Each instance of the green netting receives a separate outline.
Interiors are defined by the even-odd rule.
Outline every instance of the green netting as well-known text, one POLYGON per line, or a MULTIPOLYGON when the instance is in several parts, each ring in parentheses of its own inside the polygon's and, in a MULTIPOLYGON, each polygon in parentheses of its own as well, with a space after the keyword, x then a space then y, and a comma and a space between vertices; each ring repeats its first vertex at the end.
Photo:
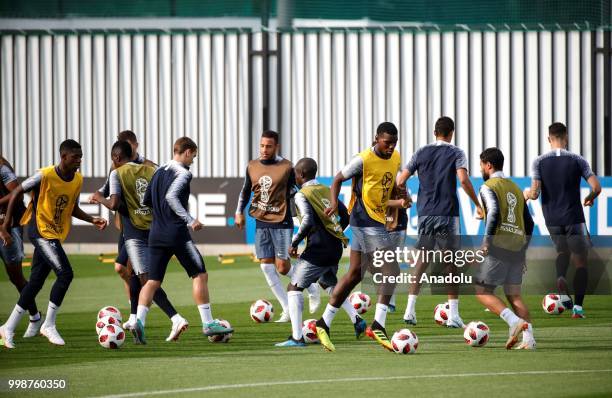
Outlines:
POLYGON ((485 0, 332 0, 129 0, 0 0, 0 17, 7 18, 129 17, 251 17, 260 18, 264 15, 274 18, 281 3, 287 4, 292 18, 327 20, 365 20, 372 25, 377 23, 402 26, 417 25, 424 28, 431 27, 437 29, 586 29, 609 28, 612 24, 612 0, 507 0, 503 1, 485 0))

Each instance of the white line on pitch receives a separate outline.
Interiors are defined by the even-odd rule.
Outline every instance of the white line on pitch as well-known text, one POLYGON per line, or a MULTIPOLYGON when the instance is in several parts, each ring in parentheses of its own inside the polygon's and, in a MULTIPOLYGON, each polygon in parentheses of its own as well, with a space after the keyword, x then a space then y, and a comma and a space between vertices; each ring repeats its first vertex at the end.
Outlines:
POLYGON ((457 378, 466 377, 498 376, 529 375, 572 374, 612 372, 612 369, 597 369, 593 370, 586 370, 530 371, 502 372, 459 373, 453 374, 408 375, 402 376, 369 377, 351 378, 321 379, 267 382, 236 384, 215 385, 180 389, 141 392, 101 396, 95 398, 127 398, 160 395, 210 391, 245 388, 308 384, 325 383, 352 382, 401 380, 418 379, 437 378, 441 376, 446 377, 455 377, 457 378))

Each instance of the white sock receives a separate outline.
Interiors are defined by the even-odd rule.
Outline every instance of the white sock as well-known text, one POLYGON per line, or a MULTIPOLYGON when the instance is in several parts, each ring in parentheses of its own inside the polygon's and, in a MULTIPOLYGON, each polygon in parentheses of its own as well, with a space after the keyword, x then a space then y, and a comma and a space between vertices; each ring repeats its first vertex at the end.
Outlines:
POLYGON ((291 265, 290 270, 287 272, 286 276, 290 279, 291 279, 294 273, 295 269, 296 268, 292 265, 291 265))
POLYGON ((270 263, 261 263, 260 266, 269 285, 273 293, 279 302, 283 310, 283 312, 287 312, 288 302, 287 295, 286 291, 281 284, 280 278, 278 273, 274 265, 270 263))
POLYGON ((534 339, 533 332, 532 324, 530 323, 528 323, 528 327, 527 329, 523 331, 523 340, 524 342, 528 342, 534 339))
POLYGON ((502 318, 508 325, 510 327, 514 326, 520 319, 513 311, 508 308, 505 308, 500 314, 500 318, 502 318))
POLYGON ((15 330, 23 316, 25 315, 26 311, 18 305, 15 305, 15 306, 11 314, 8 319, 4 325, 5 330, 10 333, 14 333, 15 330))
POLYGON ((396 303, 396 296, 397 295, 393 294, 390 299, 389 305, 395 307, 396 303))
POLYGON ((459 318, 459 309, 458 311, 459 304, 459 300, 457 299, 450 299, 448 300, 450 311, 450 317, 451 319, 455 319, 459 318))
POLYGON ((212 322, 213 322, 213 320, 210 303, 205 303, 207 304, 202 304, 198 305, 198 309, 200 313, 201 318, 203 325, 206 325, 212 322))
POLYGON ((144 305, 138 305, 137 310, 137 320, 139 320, 142 324, 144 326, 146 322, 146 317, 149 310, 149 307, 148 307, 144 305))
MULTIPOLYGON (((342 306, 343 310, 347 313, 350 318, 353 325, 356 321, 357 313, 355 309, 351 304, 347 298, 343 303, 342 306)), ((332 286, 325 289, 327 293, 331 296, 332 293, 335 286, 332 286)))
POLYGON ((318 283, 312 283, 307 289, 310 298, 311 297, 319 297, 320 295, 319 287, 318 283))
POLYGON ((288 307, 291 320, 292 330, 292 335, 293 339, 298 340, 302 339, 302 318, 303 304, 304 300, 303 295, 301 291, 291 291, 287 293, 288 297, 288 307))
POLYGON ((582 306, 578 305, 575 305, 574 303, 573 308, 577 310, 575 311, 581 311, 583 309, 582 306))
POLYGON ((135 323, 137 319, 137 315, 135 314, 130 314, 128 322, 131 323, 135 323))
POLYGON ((375 321, 379 324, 384 328, 385 326, 386 319, 388 308, 388 306, 384 304, 378 303, 376 304, 375 317, 375 321))
POLYGON ((339 308, 334 307, 330 304, 328 303, 324 312, 322 316, 323 319, 328 328, 330 328, 334 318, 339 308))
POLYGON ((418 295, 409 294, 406 309, 404 316, 404 318, 406 318, 410 315, 414 315, 415 313, 415 308, 418 295))
POLYGON ((49 301, 45 322, 44 320, 44 325, 48 327, 51 326, 55 326, 56 324, 56 319, 57 313, 59 309, 59 306, 57 306, 53 303, 49 301))
POLYGON ((182 319, 182 318, 178 313, 176 314, 175 315, 171 317, 171 320, 173 324, 176 323, 182 319))
POLYGON ((40 320, 41 319, 41 315, 39 311, 38 313, 34 315, 30 315, 29 317, 30 321, 35 322, 40 320))

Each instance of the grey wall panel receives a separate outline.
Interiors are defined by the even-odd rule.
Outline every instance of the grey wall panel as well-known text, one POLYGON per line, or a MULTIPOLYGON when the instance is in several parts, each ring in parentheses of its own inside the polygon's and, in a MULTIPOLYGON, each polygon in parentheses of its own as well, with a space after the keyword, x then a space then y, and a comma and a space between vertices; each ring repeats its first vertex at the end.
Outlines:
POLYGON ((269 79, 269 126, 264 126, 262 40, 264 32, 221 31, 190 33, 33 35, 12 33, 0 36, 0 121, 2 154, 13 162, 20 177, 58 159, 57 144, 66 138, 78 139, 85 149, 82 172, 87 176, 105 176, 109 166, 109 148, 119 130, 133 129, 141 139, 140 152, 160 163, 171 157, 173 140, 185 134, 200 144, 200 156, 192 171, 199 177, 224 177, 243 176, 247 160, 257 155, 259 135, 264 127, 280 130, 283 155, 293 160, 308 156, 319 160, 321 175, 332 175, 372 140, 377 124, 389 120, 400 128, 400 150, 404 164, 418 147, 433 141, 433 123, 444 114, 456 119, 456 143, 468 153, 471 173, 477 175, 480 150, 488 146, 499 145, 506 155, 506 172, 516 176, 528 175, 533 159, 548 148, 546 129, 553 120, 567 123, 570 133, 570 149, 585 156, 601 174, 604 170, 603 87, 592 82, 603 82, 605 54, 592 55, 592 47, 603 47, 603 32, 494 31, 480 32, 444 32, 409 30, 323 30, 270 33, 270 49, 278 52, 270 57, 269 79))

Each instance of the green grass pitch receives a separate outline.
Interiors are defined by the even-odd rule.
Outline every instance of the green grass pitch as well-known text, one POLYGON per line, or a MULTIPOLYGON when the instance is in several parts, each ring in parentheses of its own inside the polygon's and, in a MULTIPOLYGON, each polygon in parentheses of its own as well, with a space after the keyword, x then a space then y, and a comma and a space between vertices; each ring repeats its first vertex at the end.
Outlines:
MULTIPOLYGON (((528 296, 538 347, 535 352, 507 351, 503 348, 508 328, 499 318, 483 310, 474 297, 464 297, 460 303, 463 320, 483 320, 492 328, 491 341, 484 348, 471 348, 464 344, 461 331, 448 329, 435 325, 432 318, 433 307, 444 297, 423 295, 417 305, 418 326, 412 328, 421 341, 416 355, 396 355, 385 351, 369 339, 355 340, 351 324, 343 312, 337 316, 331 333, 338 352, 326 353, 317 344, 301 349, 283 349, 272 346, 290 335, 290 324, 256 324, 249 318, 249 306, 256 298, 273 298, 258 267, 246 259, 222 266, 213 258, 205 258, 210 278, 213 316, 230 320, 236 331, 228 344, 211 344, 201 333, 199 314, 192 302, 190 281, 178 264, 171 265, 163 286, 180 313, 189 320, 191 326, 178 342, 164 342, 171 326, 169 320, 155 307, 151 310, 147 324, 148 346, 133 345, 130 335, 121 350, 104 350, 96 341, 95 323, 97 310, 106 305, 117 305, 126 317, 129 308, 123 287, 111 264, 101 264, 95 256, 71 256, 75 278, 58 317, 58 329, 68 343, 63 347, 53 347, 42 336, 27 340, 20 338, 26 326, 24 320, 16 333, 16 350, 0 349, 0 379, 19 378, 23 379, 62 378, 68 381, 67 391, 51 392, 49 396, 145 396, 153 392, 162 392, 157 396, 206 397, 249 396, 402 396, 612 396, 612 301, 610 296, 587 296, 586 307, 588 319, 574 320, 566 313, 558 317, 543 314, 540 304, 541 297, 528 296)), ((5 321, 18 296, 4 273, 0 271, 0 321, 5 321)), ((387 328, 390 333, 405 326, 401 320, 406 296, 398 298, 398 312, 388 315, 387 328)), ((48 280, 37 301, 39 308, 45 312, 52 280, 48 280)), ((48 393, 32 390, 13 393, 3 389, 0 396, 42 396, 48 393)), ((364 317, 370 322, 374 314, 370 311, 364 317)))

